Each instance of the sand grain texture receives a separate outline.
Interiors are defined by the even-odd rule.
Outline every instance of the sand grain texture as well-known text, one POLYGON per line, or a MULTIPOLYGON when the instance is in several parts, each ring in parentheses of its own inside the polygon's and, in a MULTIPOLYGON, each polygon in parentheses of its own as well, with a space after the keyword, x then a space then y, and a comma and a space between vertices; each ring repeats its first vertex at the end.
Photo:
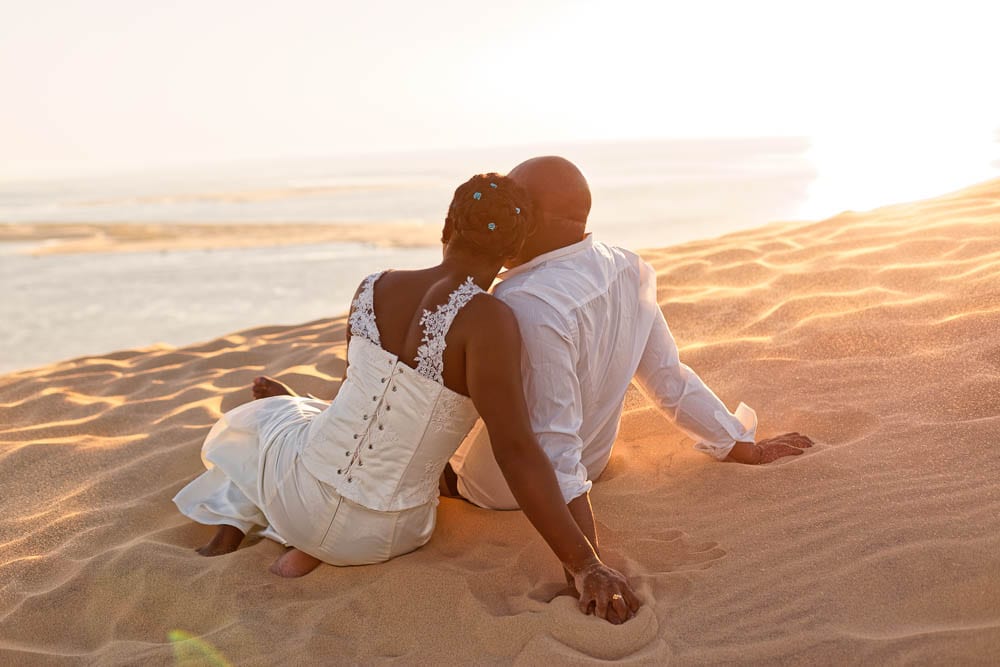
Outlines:
POLYGON ((712 240, 643 253, 660 274, 659 298, 684 357, 732 408, 740 399, 758 409, 763 437, 785 431, 806 432, 820 443, 807 455, 762 468, 717 463, 699 454, 635 392, 630 392, 620 440, 593 497, 608 560, 631 575, 648 604, 634 621, 617 628, 578 614, 570 598, 543 602, 560 585, 560 568, 520 513, 491 513, 454 500, 441 501, 438 531, 426 548, 383 565, 341 569, 325 566, 303 580, 283 581, 265 572, 281 547, 263 540, 222 558, 203 559, 192 551, 213 532, 178 515, 169 498, 200 471, 199 444, 220 413, 248 399, 250 378, 267 372, 317 395, 332 395, 344 366, 343 317, 289 327, 263 327, 182 349, 148 348, 65 362, 0 378, 0 664, 172 664, 175 655, 167 634, 179 629, 202 639, 238 665, 363 663, 569 665, 619 659, 629 664, 908 664, 995 664, 1000 647, 1000 180, 951 195, 805 225, 780 224, 712 240))

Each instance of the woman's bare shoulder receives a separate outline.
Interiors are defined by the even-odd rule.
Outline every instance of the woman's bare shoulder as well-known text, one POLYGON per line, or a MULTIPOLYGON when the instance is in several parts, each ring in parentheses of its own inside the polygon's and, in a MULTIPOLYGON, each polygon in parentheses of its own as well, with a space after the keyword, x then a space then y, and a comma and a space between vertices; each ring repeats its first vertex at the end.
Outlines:
POLYGON ((471 299, 463 312, 464 315, 462 325, 469 333, 478 333, 487 332, 496 337, 517 337, 519 333, 517 320, 512 309, 502 301, 489 293, 484 292, 471 299))

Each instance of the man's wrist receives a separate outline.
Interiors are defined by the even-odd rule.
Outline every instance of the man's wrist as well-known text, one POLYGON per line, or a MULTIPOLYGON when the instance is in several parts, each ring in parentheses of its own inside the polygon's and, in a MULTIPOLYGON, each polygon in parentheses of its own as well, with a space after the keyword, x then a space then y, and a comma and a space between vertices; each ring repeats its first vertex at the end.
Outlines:
POLYGON ((755 465, 761 463, 763 456, 763 450, 760 446, 753 442, 736 442, 729 454, 729 459, 742 464, 755 465))

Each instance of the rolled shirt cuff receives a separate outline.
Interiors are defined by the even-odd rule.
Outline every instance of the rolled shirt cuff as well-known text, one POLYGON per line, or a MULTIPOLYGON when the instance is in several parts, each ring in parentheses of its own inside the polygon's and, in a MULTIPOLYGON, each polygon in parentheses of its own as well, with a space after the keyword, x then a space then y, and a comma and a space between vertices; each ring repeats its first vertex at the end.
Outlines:
POLYGON ((592 489, 593 483, 588 479, 581 480, 580 478, 562 474, 557 471, 557 480, 566 504, 587 493, 592 489))
POLYGON ((734 414, 720 410, 715 411, 714 416, 719 425, 725 432, 728 437, 713 441, 703 440, 694 445, 695 449, 707 454, 720 461, 725 459, 737 442, 754 442, 756 438, 756 432, 758 421, 756 412, 751 408, 741 401, 734 414))

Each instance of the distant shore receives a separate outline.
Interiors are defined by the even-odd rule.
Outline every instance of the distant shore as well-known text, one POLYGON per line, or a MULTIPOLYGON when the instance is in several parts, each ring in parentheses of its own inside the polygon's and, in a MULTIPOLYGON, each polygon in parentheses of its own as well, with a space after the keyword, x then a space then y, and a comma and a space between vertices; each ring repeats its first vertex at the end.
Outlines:
POLYGON ((32 255, 144 252, 162 252, 184 250, 208 250, 228 248, 254 248, 323 243, 365 243, 380 247, 403 248, 430 247, 439 243, 440 226, 420 223, 337 224, 316 223, 0 223, 0 242, 30 243, 19 252, 32 255))

